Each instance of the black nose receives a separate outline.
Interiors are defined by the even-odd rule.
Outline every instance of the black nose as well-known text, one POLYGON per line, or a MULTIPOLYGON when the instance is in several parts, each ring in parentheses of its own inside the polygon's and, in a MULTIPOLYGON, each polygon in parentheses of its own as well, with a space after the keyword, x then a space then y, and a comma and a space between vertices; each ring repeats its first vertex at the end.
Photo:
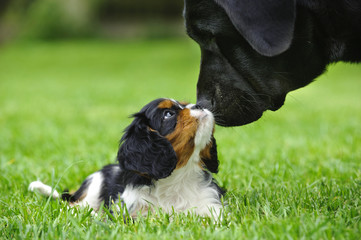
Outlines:
POLYGON ((210 100, 202 99, 198 99, 196 105, 202 106, 203 109, 212 109, 212 105, 213 105, 211 101, 210 100))
POLYGON ((203 107, 197 104, 193 106, 192 105, 191 109, 196 109, 203 110, 203 107))

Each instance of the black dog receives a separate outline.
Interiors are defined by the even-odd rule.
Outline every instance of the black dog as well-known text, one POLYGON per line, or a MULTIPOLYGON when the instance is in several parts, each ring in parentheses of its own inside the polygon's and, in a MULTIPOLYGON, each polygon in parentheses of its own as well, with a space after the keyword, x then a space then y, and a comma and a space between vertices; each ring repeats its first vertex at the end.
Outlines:
POLYGON ((315 78, 324 72, 327 65, 336 61, 361 62, 361 0, 207 0, 185 0, 184 16, 186 21, 187 33, 201 46, 201 62, 200 73, 197 88, 197 103, 206 107, 214 112, 217 124, 228 126, 234 126, 246 124, 259 119, 265 110, 278 110, 283 104, 287 93, 307 85, 315 78))
POLYGON ((119 164, 107 165, 101 170, 91 174, 74 194, 61 194, 39 181, 32 182, 28 188, 32 191, 36 190, 44 195, 56 198, 61 197, 65 200, 69 201, 71 206, 76 205, 82 206, 87 205, 95 210, 99 209, 102 201, 106 207, 120 207, 116 202, 121 201, 121 205, 125 205, 130 215, 135 218, 139 214, 147 214, 148 210, 160 208, 167 212, 190 211, 203 216, 213 216, 217 221, 222 209, 221 197, 224 192, 213 180, 211 172, 218 172, 218 163, 216 142, 213 136, 214 126, 213 114, 207 110, 193 104, 183 104, 170 99, 157 99, 144 106, 140 112, 134 114, 134 120, 126 130, 122 138, 117 157, 119 164))

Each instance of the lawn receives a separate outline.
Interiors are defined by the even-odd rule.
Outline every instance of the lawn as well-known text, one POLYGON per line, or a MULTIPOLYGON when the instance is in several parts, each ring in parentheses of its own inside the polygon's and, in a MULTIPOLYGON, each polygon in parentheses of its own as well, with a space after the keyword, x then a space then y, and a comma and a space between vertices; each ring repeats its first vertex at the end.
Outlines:
POLYGON ((27 190, 28 184, 37 179, 54 186, 59 190, 67 188, 75 190, 86 176, 106 164, 114 161, 122 131, 131 121, 128 116, 138 110, 146 103, 158 97, 167 97, 194 102, 200 54, 198 47, 191 40, 180 39, 176 40, 128 41, 121 42, 101 41, 79 41, 48 43, 19 43, 0 47, 0 190, 0 238, 84 239, 281 239, 361 239, 361 65, 338 64, 330 67, 328 72, 307 87, 289 94, 285 106, 277 112, 268 112, 256 123, 236 128, 217 128, 215 133, 221 165, 219 174, 214 177, 228 190, 226 216, 221 224, 217 225, 208 219, 180 214, 169 215, 159 212, 127 224, 117 215, 112 221, 108 215, 91 216, 89 209, 68 210, 63 202, 51 201, 27 190))

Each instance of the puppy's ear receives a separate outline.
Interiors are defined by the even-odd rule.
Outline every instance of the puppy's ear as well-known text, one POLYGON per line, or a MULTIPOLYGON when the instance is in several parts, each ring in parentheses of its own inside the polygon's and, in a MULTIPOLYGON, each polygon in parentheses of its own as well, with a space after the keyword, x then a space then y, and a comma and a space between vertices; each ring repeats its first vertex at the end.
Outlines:
POLYGON ((262 55, 267 56, 275 56, 287 50, 292 42, 296 13, 296 5, 295 0, 277 0, 273 1, 267 0, 215 0, 226 12, 235 27, 255 50, 262 55))
POLYGON ((118 152, 117 158, 120 164, 123 169, 138 172, 156 180, 169 176, 176 166, 177 160, 176 154, 173 149, 169 141, 165 138, 159 135, 159 133, 149 128, 142 118, 143 117, 135 115, 135 119, 126 130, 121 140, 121 145, 118 152))
POLYGON ((214 173, 218 173, 219 162, 217 154, 217 147, 215 138, 212 135, 212 139, 211 142, 200 152, 201 159, 205 166, 210 172, 214 173))

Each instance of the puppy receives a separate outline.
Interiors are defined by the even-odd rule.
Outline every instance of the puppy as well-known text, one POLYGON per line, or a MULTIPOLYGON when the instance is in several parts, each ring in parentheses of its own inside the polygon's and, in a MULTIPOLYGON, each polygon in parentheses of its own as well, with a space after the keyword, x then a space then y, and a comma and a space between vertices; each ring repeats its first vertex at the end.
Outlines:
POLYGON ((98 210, 103 201, 105 207, 119 206, 119 200, 122 206, 126 208, 131 217, 135 217, 140 213, 144 215, 150 210, 161 208, 164 212, 193 212, 202 216, 211 216, 218 218, 222 207, 221 198, 224 193, 213 179, 211 173, 218 173, 218 163, 216 142, 213 136, 214 128, 214 118, 211 112, 196 105, 180 103, 174 100, 161 98, 153 101, 146 105, 137 113, 133 115, 134 120, 125 130, 124 134, 120 141, 120 146, 117 156, 118 164, 111 164, 87 177, 78 190, 73 194, 64 193, 60 196, 57 191, 39 181, 32 182, 28 188, 32 191, 36 190, 44 195, 62 199, 68 201, 71 206, 90 206, 94 210, 98 210))

